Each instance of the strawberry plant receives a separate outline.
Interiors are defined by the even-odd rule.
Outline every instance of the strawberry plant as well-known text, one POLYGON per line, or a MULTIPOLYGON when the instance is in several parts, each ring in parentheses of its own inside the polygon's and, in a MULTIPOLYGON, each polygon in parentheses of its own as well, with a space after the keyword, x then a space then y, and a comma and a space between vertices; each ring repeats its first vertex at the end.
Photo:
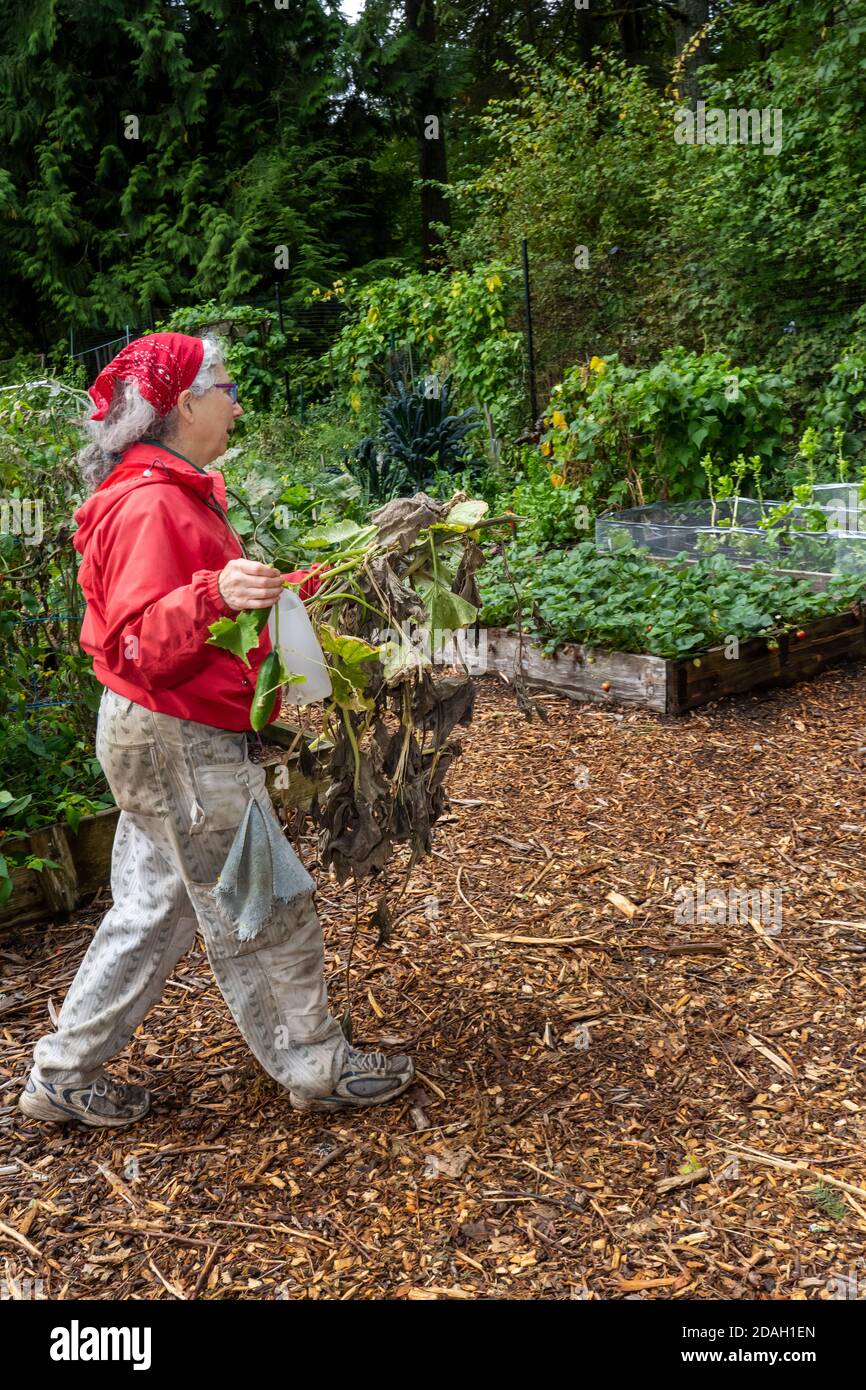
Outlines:
POLYGON ((514 584, 506 577, 501 555, 490 559, 483 573, 481 623, 514 629, 518 592, 525 630, 550 655, 564 641, 673 658, 702 651, 733 636, 742 640, 759 635, 773 640, 784 630, 800 630, 805 622, 844 610, 860 600, 863 586, 862 576, 833 576, 824 592, 816 593, 807 580, 777 574, 760 564, 741 571, 720 554, 689 564, 684 554, 672 563, 661 564, 650 561, 645 550, 598 554, 592 542, 585 542, 566 552, 541 553, 529 545, 509 548, 507 566, 514 584))

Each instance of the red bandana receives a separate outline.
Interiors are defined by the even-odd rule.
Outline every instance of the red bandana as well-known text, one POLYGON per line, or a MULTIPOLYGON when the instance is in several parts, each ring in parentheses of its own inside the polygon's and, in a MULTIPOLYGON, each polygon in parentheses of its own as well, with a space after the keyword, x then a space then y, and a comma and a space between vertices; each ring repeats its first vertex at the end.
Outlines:
POLYGON ((176 404, 180 393, 189 387, 201 366, 204 348, 201 340, 184 334, 168 332, 152 334, 130 341, 102 371, 88 392, 98 408, 89 419, 102 421, 109 410, 116 379, 133 379, 137 381, 142 397, 154 406, 160 416, 166 416, 176 404))

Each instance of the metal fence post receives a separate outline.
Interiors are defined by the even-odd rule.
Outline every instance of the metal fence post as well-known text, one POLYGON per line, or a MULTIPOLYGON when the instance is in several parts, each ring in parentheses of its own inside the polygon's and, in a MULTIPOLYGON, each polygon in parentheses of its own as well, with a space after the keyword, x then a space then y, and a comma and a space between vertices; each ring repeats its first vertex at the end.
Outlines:
POLYGON ((538 416, 538 409, 535 364, 533 330, 530 287, 528 249, 527 238, 522 238, 522 257, 527 338, 530 401, 532 416, 531 425, 533 429, 538 416))
MULTIPOLYGON (((284 336, 284 321, 279 282, 278 279, 275 283, 275 293, 280 333, 284 336)), ((284 384, 287 409, 291 410, 291 395, 288 371, 284 370, 284 384)))

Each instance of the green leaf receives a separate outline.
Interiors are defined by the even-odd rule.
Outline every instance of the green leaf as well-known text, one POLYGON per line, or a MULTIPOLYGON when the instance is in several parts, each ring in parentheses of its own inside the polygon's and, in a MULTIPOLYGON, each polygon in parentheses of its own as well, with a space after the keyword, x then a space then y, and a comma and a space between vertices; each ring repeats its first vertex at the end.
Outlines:
POLYGON ((337 657, 340 662, 353 665, 378 656, 379 649, 371 645, 362 639, 350 635, 338 634, 330 624, 322 624, 318 631, 319 641, 324 651, 337 657))
POLYGON ((268 610, 241 611, 236 620, 225 617, 219 619, 208 627, 211 634, 207 644, 215 645, 236 655, 250 668, 247 652, 259 645, 259 614, 268 610))
POLYGON ((299 506, 310 499, 313 495, 307 487, 303 484, 298 483, 287 486, 280 495, 280 500, 283 504, 293 507, 299 506))
POLYGON ((364 529, 354 522, 348 521, 343 521, 322 527, 317 527, 307 533, 300 539, 299 544, 306 548, 324 548, 335 545, 341 545, 355 537, 364 529))
POLYGON ((418 585, 418 591, 427 609, 430 629, 434 632, 458 630, 473 622, 477 616, 478 610, 470 603, 454 593, 441 581, 432 579, 425 583, 418 585))
POLYGON ((456 527, 463 529, 471 529, 478 524, 489 510, 489 505, 486 501, 478 499, 469 499, 454 506, 448 513, 445 522, 441 523, 446 529, 456 527))
POLYGON ((332 698, 336 704, 348 709, 358 712, 372 709, 375 702, 370 698, 363 695, 353 682, 349 670, 331 666, 329 670, 332 688, 332 698))

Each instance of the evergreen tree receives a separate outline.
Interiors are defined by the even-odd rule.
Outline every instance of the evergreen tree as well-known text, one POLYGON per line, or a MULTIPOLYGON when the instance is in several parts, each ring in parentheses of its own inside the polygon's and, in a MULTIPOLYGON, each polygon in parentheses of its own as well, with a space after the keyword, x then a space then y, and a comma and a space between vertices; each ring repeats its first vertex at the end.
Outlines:
POLYGON ((6 337, 43 348, 71 326, 141 322, 149 303, 157 316, 169 306, 213 297, 239 296, 273 281, 278 246, 289 248, 288 286, 327 281, 352 256, 369 217, 363 163, 341 140, 339 45, 346 24, 318 0, 286 0, 280 8, 244 0, 9 0, 0 39, 0 248, 5 271, 6 337))

